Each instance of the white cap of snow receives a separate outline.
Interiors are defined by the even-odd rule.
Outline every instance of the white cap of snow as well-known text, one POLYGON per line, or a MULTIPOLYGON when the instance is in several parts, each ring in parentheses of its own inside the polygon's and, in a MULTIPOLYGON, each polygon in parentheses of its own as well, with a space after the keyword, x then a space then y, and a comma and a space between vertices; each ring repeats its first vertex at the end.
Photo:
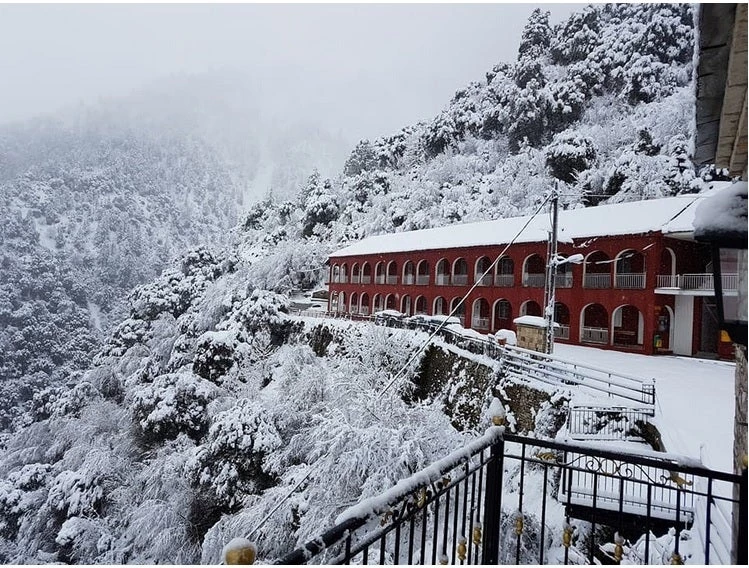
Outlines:
MULTIPOLYGON (((692 230, 693 209, 696 203, 706 198, 703 194, 696 194, 687 196, 614 204, 563 211, 559 212, 559 241, 568 243, 574 238, 589 238, 598 236, 647 234, 651 232, 678 233, 692 230)), ((381 235, 367 238, 331 254, 330 258, 422 250, 435 250, 479 246, 490 246, 509 243, 532 216, 525 216, 483 222, 452 225, 438 228, 381 235)), ((539 213, 515 240, 520 243, 545 242, 550 231, 549 215, 539 213)))
POLYGON ((705 238, 711 239, 720 238, 741 238, 746 242, 747 226, 747 181, 739 181, 721 188, 700 203, 696 210, 693 225, 696 239, 705 238))

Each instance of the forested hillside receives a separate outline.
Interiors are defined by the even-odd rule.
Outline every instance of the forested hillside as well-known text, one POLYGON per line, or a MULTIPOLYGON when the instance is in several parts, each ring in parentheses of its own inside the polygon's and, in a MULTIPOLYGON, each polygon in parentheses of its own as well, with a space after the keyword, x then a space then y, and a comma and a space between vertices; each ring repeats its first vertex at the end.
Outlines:
MULTIPOLYGON (((247 535, 301 481, 289 500, 254 534, 263 560, 270 561, 318 531, 359 498, 377 493, 464 442, 442 411, 445 399, 410 401, 412 370, 389 391, 383 388, 423 337, 415 333, 360 325, 335 335, 316 330, 289 314, 286 291, 313 287, 321 278, 327 253, 348 241, 374 234, 511 216, 528 212, 556 180, 562 185, 565 207, 593 206, 602 201, 656 198, 699 190, 703 182, 688 160, 694 99, 692 76, 693 29, 691 5, 627 5, 590 6, 554 28, 545 13, 537 10, 526 24, 517 61, 498 64, 478 81, 460 89, 439 116, 384 138, 357 144, 340 175, 330 180, 313 172, 297 196, 287 199, 268 198, 253 206, 233 232, 230 245, 195 249, 129 296, 128 313, 84 372, 93 334, 70 322, 88 320, 87 304, 109 305, 101 284, 111 277, 123 285, 146 275, 140 258, 165 259, 170 235, 153 230, 153 219, 190 219, 185 235, 216 236, 208 221, 225 227, 235 190, 201 147, 181 139, 170 146, 135 144, 127 137, 104 137, 87 169, 72 165, 26 168, 3 187, 3 200, 14 207, 12 232, 3 234, 2 270, 21 279, 27 262, 46 277, 0 291, 1 344, 35 353, 21 331, 35 312, 56 314, 61 337, 71 335, 70 343, 55 348, 82 372, 68 375, 69 384, 39 391, 18 423, 26 424, 6 439, 0 469, 0 560, 5 562, 148 563, 217 562, 221 546, 233 537, 247 535), (200 154, 197 167, 187 156, 200 154)), ((51 355, 32 370, 2 360, 4 368, 44 381, 59 369, 51 355)))

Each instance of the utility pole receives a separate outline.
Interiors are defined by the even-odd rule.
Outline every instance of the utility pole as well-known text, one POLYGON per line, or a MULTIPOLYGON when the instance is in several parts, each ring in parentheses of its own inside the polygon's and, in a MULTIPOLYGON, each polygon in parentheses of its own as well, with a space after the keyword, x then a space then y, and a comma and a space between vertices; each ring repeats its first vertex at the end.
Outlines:
POLYGON ((552 220, 551 229, 547 251, 547 263, 544 304, 544 314, 546 321, 546 346, 545 353, 552 354, 554 350, 554 322, 555 300, 555 285, 557 269, 558 229, 558 201, 559 195, 557 182, 552 190, 550 199, 551 205, 552 220))

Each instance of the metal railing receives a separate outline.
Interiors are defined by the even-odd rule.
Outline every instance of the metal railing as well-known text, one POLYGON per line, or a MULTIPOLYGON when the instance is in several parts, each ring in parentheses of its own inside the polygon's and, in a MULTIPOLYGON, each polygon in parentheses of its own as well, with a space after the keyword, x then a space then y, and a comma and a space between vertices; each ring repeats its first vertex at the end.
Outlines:
POLYGON ((615 287, 619 289, 644 289, 646 281, 646 273, 617 273, 615 279, 615 287))
POLYGON ((429 275, 417 275, 416 278, 416 285, 428 285, 429 283, 429 275))
POLYGON ((413 285, 415 281, 415 275, 413 274, 405 274, 403 278, 403 284, 406 285, 413 285))
MULTIPOLYGON (((384 492, 342 512, 334 526, 277 561, 285 566, 310 562, 329 564, 498 564, 592 563, 683 563, 682 530, 689 530, 691 563, 730 563, 725 554, 717 555, 711 543, 719 537, 727 541, 728 547, 746 541, 746 476, 714 471, 675 456, 645 456, 593 448, 580 443, 561 443, 508 434, 496 425, 479 438, 384 492), (742 521, 735 535, 717 513, 735 507, 742 521), (665 553, 655 535, 676 532, 665 553), (549 513, 562 506, 563 519, 549 513)), ((737 564, 746 564, 746 548, 738 548, 737 564)))
POLYGON ((571 288, 573 284, 573 274, 557 274, 555 277, 555 286, 558 288, 571 288))
POLYGON ((472 327, 475 329, 480 329, 485 330, 489 328, 489 318, 479 317, 472 317, 472 327))
POLYGON ((436 285, 442 286, 446 286, 449 285, 450 281, 450 275, 448 274, 437 274, 436 277, 436 285))
MULTIPOLYGON (((669 275, 657 275, 657 288, 674 288, 684 290, 699 290, 714 291, 714 282, 713 275, 709 273, 697 273, 693 274, 669 275)), ((738 290, 738 273, 721 274, 721 283, 723 290, 738 290)))
POLYGON ((570 336, 570 328, 568 325, 564 325, 558 324, 558 326, 555 326, 554 331, 555 338, 565 340, 569 340, 570 336))
POLYGON ((388 285, 396 285, 398 282, 398 276, 396 275, 388 275, 386 281, 388 285))
POLYGON ((468 274, 453 274, 451 281, 453 286, 463 286, 468 284, 468 274))
POLYGON ((474 282, 481 286, 492 286, 492 276, 489 274, 483 275, 483 273, 478 273, 480 274, 475 274, 474 282))
POLYGON ((514 274, 496 274, 494 277, 494 286, 501 287, 514 287, 514 274))
POLYGON ((611 273, 585 273, 583 281, 583 287, 593 289, 606 289, 611 287, 611 273))
POLYGON ((345 275, 341 275, 339 278, 338 282, 344 284, 348 283, 348 277, 345 275))
POLYGON ((385 276, 384 274, 382 275, 376 275, 375 278, 375 283, 378 284, 385 284, 385 276))
POLYGON ((528 274, 523 274, 522 282, 524 287, 544 287, 545 283, 545 274, 528 274))
POLYGON ((555 385, 579 385, 607 395, 643 405, 641 410, 653 417, 655 404, 655 386, 653 381, 569 360, 553 355, 543 354, 513 346, 503 346, 501 357, 505 370, 521 378, 528 378, 555 385))
POLYGON ((609 338, 609 332, 607 328, 589 327, 583 327, 580 341, 583 342, 601 344, 608 344, 609 338))
POLYGON ((582 406, 570 406, 568 411, 567 426, 568 435, 572 438, 578 440, 592 439, 597 440, 614 440, 637 441, 643 440, 641 427, 649 422, 650 413, 640 408, 608 406, 598 406, 584 405, 582 406))
POLYGON ((362 275, 361 278, 361 284, 370 284, 371 282, 371 276, 369 275, 362 275))

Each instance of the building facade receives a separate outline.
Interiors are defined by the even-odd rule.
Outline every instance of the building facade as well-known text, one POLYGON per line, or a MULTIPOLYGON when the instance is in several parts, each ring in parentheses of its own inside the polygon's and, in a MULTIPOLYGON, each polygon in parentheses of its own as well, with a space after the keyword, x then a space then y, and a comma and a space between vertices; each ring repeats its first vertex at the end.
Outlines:
MULTIPOLYGON (((684 200, 665 210, 663 219, 655 220, 660 230, 618 235, 592 235, 590 226, 578 231, 582 236, 574 236, 579 210, 560 212, 560 226, 567 225, 566 239, 558 244, 561 257, 581 253, 585 260, 579 265, 561 264, 556 277, 555 334, 558 341, 647 354, 670 353, 683 355, 716 354, 730 355, 721 344, 715 313, 709 249, 691 239, 686 225, 677 223, 669 215, 675 210, 684 215, 684 200)), ((498 227, 499 242, 474 245, 479 239, 450 238, 451 227, 367 239, 330 255, 329 311, 365 317, 381 310, 395 310, 406 315, 448 315, 456 307, 463 326, 484 333, 514 328, 513 319, 524 315, 541 316, 543 312, 547 242, 533 237, 543 233, 542 227, 509 247, 502 241, 502 220, 490 222, 498 227), (460 301, 474 284, 478 284, 461 305, 460 301), (429 247, 429 241, 442 246, 429 247)), ((633 213, 632 204, 599 207, 602 213, 633 213)), ((736 288, 735 277, 726 274, 725 288, 736 288)), ((478 230, 486 232, 487 223, 475 224, 478 230)), ((471 225, 460 225, 464 233, 470 232, 471 225)), ((505 220, 510 225, 525 218, 505 220)), ((656 202, 641 202, 644 209, 656 202)))

